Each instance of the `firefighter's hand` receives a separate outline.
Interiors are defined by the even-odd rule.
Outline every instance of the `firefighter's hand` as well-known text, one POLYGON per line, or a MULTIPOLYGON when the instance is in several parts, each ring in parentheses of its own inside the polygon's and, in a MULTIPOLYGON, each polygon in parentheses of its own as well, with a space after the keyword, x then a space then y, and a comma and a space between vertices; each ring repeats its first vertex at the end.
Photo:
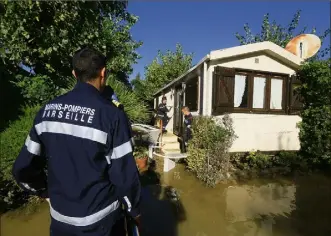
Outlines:
POLYGON ((141 231, 141 221, 140 223, 141 219, 141 215, 138 215, 138 216, 134 218, 134 220, 138 228, 139 234, 141 231))

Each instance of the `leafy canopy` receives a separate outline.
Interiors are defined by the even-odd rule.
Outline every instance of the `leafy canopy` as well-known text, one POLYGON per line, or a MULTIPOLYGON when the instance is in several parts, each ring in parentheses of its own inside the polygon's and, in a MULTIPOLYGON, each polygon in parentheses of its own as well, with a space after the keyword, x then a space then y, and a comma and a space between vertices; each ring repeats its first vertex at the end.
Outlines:
POLYGON ((106 54, 111 71, 113 77, 127 84, 128 75, 133 72, 131 66, 139 57, 135 50, 142 44, 131 39, 130 28, 136 23, 137 17, 128 13, 126 9, 127 2, 121 1, 62 1, 58 0, 52 1, 10 1, 6 0, 1 3, 0 26, 0 54, 7 71, 16 77, 15 83, 23 90, 23 94, 33 102, 39 102, 45 100, 50 96, 58 95, 56 91, 60 88, 65 87, 69 77, 71 77, 71 60, 72 54, 83 46, 90 45, 106 54), (50 90, 44 87, 36 98, 32 91, 41 87, 51 86, 53 93, 49 94, 50 90), (27 74, 22 67, 31 72, 27 74))
POLYGON ((176 44, 176 50, 173 52, 169 50, 165 52, 158 51, 158 55, 150 64, 145 67, 145 79, 141 79, 139 74, 132 82, 132 83, 138 96, 146 100, 151 100, 155 92, 187 71, 192 65, 192 59, 193 55, 192 53, 188 54, 184 53, 181 44, 176 44))

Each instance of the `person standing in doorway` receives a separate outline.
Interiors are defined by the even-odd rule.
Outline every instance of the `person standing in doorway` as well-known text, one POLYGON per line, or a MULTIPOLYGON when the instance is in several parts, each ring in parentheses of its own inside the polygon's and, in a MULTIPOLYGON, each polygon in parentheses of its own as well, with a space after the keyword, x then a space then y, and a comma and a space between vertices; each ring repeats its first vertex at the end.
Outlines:
POLYGON ((168 109, 167 104, 167 98, 164 96, 163 95, 161 104, 159 104, 157 111, 157 116, 162 122, 162 132, 165 133, 167 132, 166 127, 168 123, 169 119, 169 118, 167 114, 169 111, 170 113, 171 107, 168 109))
POLYGON ((193 118, 192 113, 191 115, 190 109, 186 106, 185 105, 182 109, 182 112, 184 116, 184 124, 183 141, 183 152, 186 152, 187 150, 188 141, 192 138, 192 133, 191 129, 193 118))

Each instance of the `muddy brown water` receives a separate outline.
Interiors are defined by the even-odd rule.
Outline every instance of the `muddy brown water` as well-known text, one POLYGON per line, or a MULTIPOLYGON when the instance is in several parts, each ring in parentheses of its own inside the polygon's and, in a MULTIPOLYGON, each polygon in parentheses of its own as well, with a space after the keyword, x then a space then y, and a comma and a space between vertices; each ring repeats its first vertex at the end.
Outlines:
MULTIPOLYGON (((161 236, 256 236, 331 236, 331 181, 330 177, 319 175, 304 176, 286 179, 257 179, 238 184, 219 185, 215 188, 206 188, 193 176, 184 170, 183 165, 177 165, 175 170, 161 176, 152 173, 147 179, 152 181, 160 176, 162 185, 156 185, 144 187, 142 209, 143 217, 142 222, 146 232, 142 235, 161 236), (169 186, 175 188, 179 196, 179 200, 169 196, 169 186)), ((38 212, 28 216, 22 216, 18 214, 9 213, 1 217, 1 236, 44 236, 49 235, 49 226, 50 220, 48 206, 45 204, 40 207, 38 212)))

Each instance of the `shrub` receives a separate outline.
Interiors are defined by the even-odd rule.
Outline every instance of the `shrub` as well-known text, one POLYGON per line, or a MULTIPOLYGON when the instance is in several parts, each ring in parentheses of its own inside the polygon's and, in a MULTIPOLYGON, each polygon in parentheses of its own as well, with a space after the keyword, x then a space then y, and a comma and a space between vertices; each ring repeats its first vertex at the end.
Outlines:
POLYGON ((11 207, 17 203, 16 201, 21 201, 21 198, 25 198, 21 191, 16 184, 12 176, 11 170, 14 162, 19 153, 32 126, 36 114, 40 108, 39 106, 34 106, 32 107, 25 107, 23 110, 23 115, 19 117, 19 119, 11 123, 7 129, 0 134, 0 147, 1 145, 0 154, 0 178, 1 182, 0 189, 1 200, 4 201, 1 203, 7 207, 11 207))
POLYGON ((108 84, 112 87, 116 94, 120 102, 123 104, 125 112, 126 112, 130 120, 134 122, 145 122, 149 120, 151 115, 148 111, 148 109, 144 102, 131 90, 124 84, 121 82, 114 79, 109 78, 108 80, 108 84))
POLYGON ((19 75, 18 74, 17 79, 18 80, 13 83, 19 88, 20 88, 22 95, 26 101, 30 104, 42 104, 47 102, 55 97, 60 95, 61 93, 61 88, 54 84, 54 81, 50 78, 46 76, 41 75, 37 75, 32 77, 26 77, 19 75))
POLYGON ((304 64, 297 73, 298 77, 302 84, 299 88, 299 92, 302 98, 304 106, 303 112, 301 113, 302 121, 299 125, 300 129, 300 133, 299 136, 301 144, 301 155, 307 159, 310 163, 324 166, 326 164, 331 165, 331 85, 331 67, 330 69, 331 60, 326 61, 317 61, 304 64))
POLYGON ((259 151, 253 151, 244 154, 242 153, 232 153, 230 160, 236 175, 240 177, 244 176, 246 177, 251 176, 256 177, 256 175, 270 175, 274 176, 281 175, 287 175, 291 173, 300 173, 308 171, 308 167, 307 163, 297 152, 289 151, 281 151, 275 154, 270 155, 259 151))
POLYGON ((195 117, 192 126, 193 139, 189 141, 188 148, 187 166, 190 171, 194 172, 199 179, 203 181, 209 186, 214 186, 228 174, 230 162, 230 157, 228 150, 231 146, 235 138, 235 135, 232 126, 232 121, 228 115, 225 115, 221 120, 208 117, 195 117))
POLYGON ((271 162, 271 158, 270 156, 259 151, 251 151, 253 152, 249 152, 249 153, 246 157, 249 167, 262 169, 266 168, 271 167, 272 163, 271 162))

